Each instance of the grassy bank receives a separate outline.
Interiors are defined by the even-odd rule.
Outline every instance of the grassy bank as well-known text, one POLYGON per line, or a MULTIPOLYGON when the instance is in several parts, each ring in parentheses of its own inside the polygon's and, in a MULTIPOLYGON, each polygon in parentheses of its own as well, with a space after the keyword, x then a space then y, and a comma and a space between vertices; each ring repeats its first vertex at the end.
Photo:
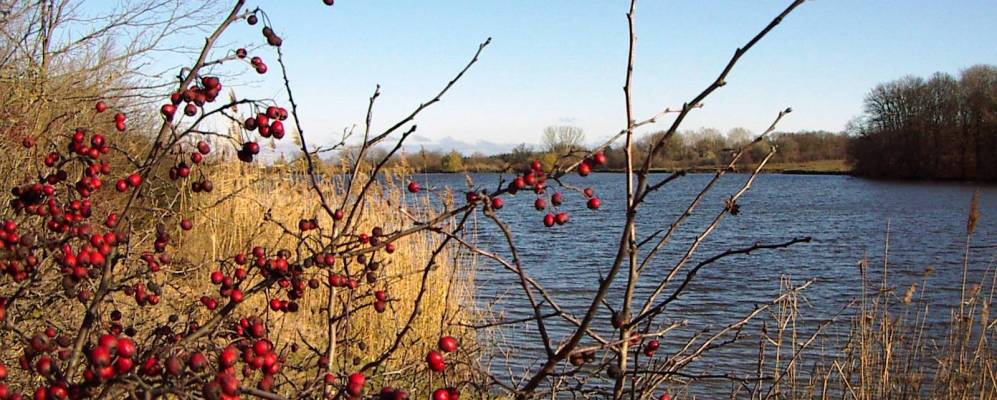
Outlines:
MULTIPOLYGON (((234 162, 213 166, 212 179, 220 190, 188 198, 196 224, 177 247, 194 269, 189 272, 195 276, 207 276, 218 262, 260 244, 269 249, 294 249, 299 240, 294 232, 299 220, 318 217, 319 227, 333 227, 332 221, 322 210, 316 195, 304 181, 291 179, 288 169, 264 169, 243 163, 234 162)), ((367 363, 390 346, 395 336, 384 333, 398 331, 413 312, 414 300, 420 291, 422 273, 442 237, 428 233, 409 236, 395 242, 397 249, 375 273, 378 280, 362 287, 361 293, 351 293, 347 301, 354 301, 357 311, 339 334, 345 352, 340 356, 342 372, 348 371, 359 362, 367 363), (384 290, 388 296, 388 308, 381 314, 368 304, 375 290, 384 290)), ((453 335, 473 346, 474 332, 459 327, 473 318, 467 305, 473 303, 474 287, 473 263, 449 246, 435 260, 426 285, 425 297, 439 300, 424 303, 420 308, 404 347, 385 365, 389 369, 400 369, 421 361, 441 335, 453 335)), ((369 232, 377 226, 389 231, 408 225, 410 218, 425 218, 434 211, 427 198, 414 200, 390 177, 384 184, 375 184, 358 215, 361 232, 369 232)), ((300 342, 322 345, 328 341, 325 309, 328 299, 323 289, 301 299, 299 312, 273 316, 280 319, 276 336, 290 343, 300 342)), ((184 280, 177 286, 177 290, 196 296, 212 293, 213 287, 204 279, 184 280)), ((341 204, 343 195, 342 185, 334 183, 324 188, 330 204, 341 204)), ((246 306, 251 309, 266 308, 266 299, 258 298, 246 306)), ((325 282, 325 270, 310 271, 310 277, 325 282)), ((302 355, 300 363, 316 363, 314 355, 302 355)))

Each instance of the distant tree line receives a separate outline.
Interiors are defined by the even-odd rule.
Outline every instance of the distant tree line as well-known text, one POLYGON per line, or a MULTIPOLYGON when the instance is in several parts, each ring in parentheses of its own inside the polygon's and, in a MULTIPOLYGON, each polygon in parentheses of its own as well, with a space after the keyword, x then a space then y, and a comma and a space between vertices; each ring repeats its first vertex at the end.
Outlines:
MULTIPOLYGON (((518 168, 534 160, 539 160, 549 169, 560 155, 581 155, 589 149, 583 145, 584 134, 581 128, 570 126, 553 126, 545 129, 540 146, 521 144, 505 153, 492 155, 476 154, 465 155, 455 150, 441 151, 423 149, 392 161, 397 165, 404 165, 418 172, 495 172, 518 168)), ((755 138, 755 134, 745 128, 734 128, 725 133, 713 128, 705 128, 693 131, 682 131, 672 137, 659 153, 654 156, 656 169, 664 170, 687 169, 705 170, 726 165, 733 149, 745 145, 755 138)), ((766 139, 780 149, 770 162, 774 164, 800 164, 818 161, 845 159, 849 138, 843 134, 822 131, 778 132, 766 139)), ((622 148, 616 146, 604 150, 609 162, 604 166, 600 167, 602 171, 617 171, 625 169, 625 160, 622 148)), ((743 157, 738 166, 745 167, 755 165, 766 153, 768 146, 757 146, 743 157)), ((642 158, 652 142, 665 132, 651 132, 640 137, 637 156, 642 158)))
POLYGON ((853 139, 850 143, 848 154, 856 174, 870 177, 920 179, 930 178, 997 181, 997 67, 990 65, 977 65, 962 71, 957 78, 946 73, 936 73, 927 79, 910 76, 876 86, 866 97, 862 116, 851 123, 848 130, 853 139))
MULTIPOLYGON (((925 179, 949 179, 997 181, 997 66, 977 65, 962 71, 957 78, 945 73, 937 73, 928 78, 908 77, 875 86, 865 97, 863 114, 849 122, 844 132, 812 131, 776 132, 763 139, 778 148, 770 162, 768 170, 788 170, 814 172, 844 172, 876 178, 925 179)), ((538 159, 549 170, 557 160, 568 161, 586 154, 585 133, 579 126, 555 125, 543 129, 540 145, 521 144, 504 153, 489 155, 480 153, 464 154, 456 150, 432 150, 421 148, 392 158, 388 166, 416 172, 494 172, 514 170, 538 159)), ((711 170, 728 164, 733 150, 751 142, 757 136, 751 130, 739 127, 723 132, 715 128, 681 131, 671 137, 653 158, 656 170, 711 170)), ((596 171, 622 171, 625 167, 625 157, 621 145, 605 149, 608 162, 596 171)), ((355 151, 338 152, 340 158, 326 159, 319 167, 323 172, 338 173, 348 164, 355 151)), ((740 160, 737 167, 742 170, 755 166, 766 154, 769 146, 759 145, 751 148, 740 160)), ((643 159, 651 144, 666 133, 659 131, 638 134, 635 158, 643 159)), ((374 148, 366 156, 375 161, 386 154, 386 149, 374 148)), ((293 166, 304 161, 295 159, 288 164, 293 166)), ((289 163, 281 158, 277 164, 289 163)))
MULTIPOLYGON (((728 164, 733 150, 749 144, 757 135, 746 128, 732 128, 724 135, 718 129, 704 128, 695 131, 680 132, 670 138, 654 157, 654 165, 658 168, 669 170, 684 168, 710 169, 728 164)), ((799 164, 830 160, 845 160, 848 138, 842 134, 823 131, 801 131, 799 132, 777 132, 767 137, 766 141, 776 146, 778 150, 770 161, 773 164, 799 164)), ((753 166, 763 158, 768 150, 768 146, 754 146, 743 156, 738 165, 742 167, 753 166)), ((642 151, 666 133, 662 131, 653 133, 639 140, 640 150, 637 155, 642 158, 647 154, 642 151)), ((622 149, 614 149, 609 152, 610 168, 623 168, 624 158, 622 149)))

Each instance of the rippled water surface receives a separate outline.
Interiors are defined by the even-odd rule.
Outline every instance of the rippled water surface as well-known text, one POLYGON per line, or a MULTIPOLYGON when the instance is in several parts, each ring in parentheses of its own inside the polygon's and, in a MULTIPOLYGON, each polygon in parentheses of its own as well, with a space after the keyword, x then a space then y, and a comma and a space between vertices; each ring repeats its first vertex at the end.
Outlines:
MULTIPOLYGON (((867 256, 874 270, 882 270, 886 240, 889 230, 889 273, 899 288, 921 280, 921 273, 930 266, 935 269, 925 293, 933 304, 948 306, 957 303, 961 281, 967 217, 975 185, 953 183, 883 182, 850 177, 770 174, 759 176, 752 189, 740 199, 741 215, 726 218, 698 251, 689 266, 727 249, 745 247, 757 242, 774 243, 809 235, 814 241, 786 249, 756 252, 749 256, 728 258, 702 269, 686 293, 658 321, 689 320, 689 325, 664 342, 675 344, 701 329, 729 324, 779 292, 780 277, 787 276, 797 283, 815 279, 813 286, 805 292, 808 302, 804 322, 814 325, 830 316, 860 292, 859 261, 867 256)), ((589 305, 600 276, 611 265, 622 228, 624 201, 624 174, 594 174, 587 178, 572 176, 565 182, 580 187, 592 187, 604 203, 599 211, 587 210, 581 194, 565 192, 567 200, 562 209, 572 214, 568 225, 545 229, 542 223, 543 213, 533 209, 533 193, 506 196, 506 206, 499 214, 511 225, 527 273, 542 283, 563 307, 580 316, 589 305)), ((724 206, 723 199, 737 191, 749 175, 733 173, 721 181, 643 275, 637 298, 642 300, 724 206)), ((532 315, 516 277, 490 259, 479 259, 477 275, 478 305, 492 309, 498 317, 512 320, 532 315)), ((659 229, 666 229, 713 175, 693 174, 675 181, 653 195, 640 211, 638 241, 659 229)), ((997 252, 997 187, 981 186, 980 217, 970 259, 970 281, 981 278, 997 252)), ((493 366, 504 374, 516 374, 540 361, 543 354, 533 323, 507 325, 496 333, 513 353, 512 362, 493 366)), ((725 347, 723 356, 705 359, 697 368, 729 372, 752 366, 732 360, 754 360, 758 342, 725 347)), ((477 221, 477 243, 512 260, 503 236, 479 214, 477 221)), ((428 174, 415 177, 429 186, 467 188, 463 175, 428 174)), ((552 318, 549 326, 554 343, 571 334, 573 325, 552 318)), ((475 184, 493 189, 501 177, 496 174, 473 174, 475 184)), ((619 310, 625 275, 607 302, 619 310)), ((603 330, 610 325, 607 311, 595 323, 603 330)))

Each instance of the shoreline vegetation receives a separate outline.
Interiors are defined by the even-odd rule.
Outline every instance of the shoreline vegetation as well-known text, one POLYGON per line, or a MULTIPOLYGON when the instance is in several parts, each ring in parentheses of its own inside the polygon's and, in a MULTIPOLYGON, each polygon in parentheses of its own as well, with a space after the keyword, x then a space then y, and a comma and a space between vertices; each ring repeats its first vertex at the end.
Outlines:
MULTIPOLYGON (((776 132, 761 135, 746 128, 736 127, 725 132, 709 127, 690 130, 650 132, 637 137, 633 151, 635 159, 649 159, 653 172, 684 170, 691 172, 711 172, 730 164, 734 151, 756 141, 765 143, 742 153, 734 165, 736 170, 749 170, 763 158, 768 148, 776 148, 763 173, 851 175, 877 179, 927 180, 997 182, 997 134, 997 65, 973 65, 954 76, 939 72, 927 78, 909 76, 878 85, 865 96, 862 113, 850 121, 841 132, 817 131, 776 132), (656 152, 647 158, 647 148, 656 152)), ((577 163, 589 152, 600 151, 605 155, 605 164, 591 167, 592 172, 622 172, 627 160, 621 145, 589 148, 583 128, 569 125, 555 125, 544 128, 538 145, 523 143, 504 153, 487 155, 477 151, 467 155, 456 150, 421 149, 388 157, 386 167, 419 173, 501 172, 514 170, 537 159, 546 171, 577 163)), ((351 151, 343 151, 339 156, 326 160, 326 165, 333 169, 349 164, 351 151)), ((371 163, 388 154, 386 149, 376 148, 368 153, 371 163)), ((287 163, 282 157, 277 163, 287 163)))
MULTIPOLYGON (((807 175, 854 175, 854 172, 845 160, 820 160, 816 161, 795 163, 770 163, 760 172, 765 173, 807 175)), ((689 173, 712 173, 723 166, 686 166, 688 167, 665 168, 651 168, 650 173, 670 173, 680 170, 684 170, 689 173)), ((510 171, 497 168, 488 168, 484 169, 471 169, 460 171, 448 171, 440 169, 414 169, 414 173, 452 174, 475 173, 497 173, 510 171)), ((623 173, 624 169, 610 168, 596 170, 594 173, 623 173)), ((746 165, 731 172, 735 173, 742 172, 747 173, 757 165, 746 165)))

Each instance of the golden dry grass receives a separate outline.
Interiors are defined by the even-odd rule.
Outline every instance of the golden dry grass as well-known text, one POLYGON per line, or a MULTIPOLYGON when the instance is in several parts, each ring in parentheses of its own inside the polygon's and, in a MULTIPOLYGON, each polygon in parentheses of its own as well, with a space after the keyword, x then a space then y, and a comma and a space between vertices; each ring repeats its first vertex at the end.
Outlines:
MULTIPOLYGON (((195 222, 193 230, 185 233, 177 246, 180 258, 194 267, 189 276, 181 278, 180 290, 197 298, 203 294, 212 295, 217 289, 206 277, 219 265, 218 261, 260 245, 268 249, 288 249, 294 252, 299 241, 283 229, 295 230, 301 218, 318 218, 320 226, 331 227, 331 221, 322 209, 318 198, 301 176, 296 181, 287 169, 266 169, 240 163, 226 163, 211 167, 208 171, 216 189, 211 194, 182 195, 184 214, 195 222)), ((389 347, 411 312, 421 284, 422 273, 441 238, 438 234, 423 233, 408 236, 395 242, 398 249, 384 261, 378 282, 372 285, 364 283, 353 293, 352 305, 365 305, 371 303, 373 290, 386 290, 392 300, 384 313, 377 313, 368 306, 350 319, 339 334, 340 340, 349 336, 349 342, 337 352, 344 372, 358 362, 366 363, 389 347)), ((387 370, 401 370, 422 364, 421 360, 443 333, 461 338, 464 348, 473 348, 475 341, 474 332, 454 324, 474 318, 470 311, 474 293, 474 264, 449 245, 437 258, 427 283, 426 298, 402 347, 387 364, 387 370)), ((317 290, 306 290, 306 296, 300 301, 301 311, 287 314, 271 313, 277 319, 272 337, 277 339, 277 345, 292 341, 303 342, 324 349, 327 342, 327 289, 324 285, 317 290)), ((426 198, 416 201, 417 206, 400 211, 400 205, 413 202, 393 179, 373 186, 360 217, 360 232, 369 232, 377 225, 389 231, 411 225, 406 213, 419 219, 433 212, 426 198)), ((257 297, 239 307, 249 313, 257 313, 266 307, 265 298, 257 297)), ((339 205, 342 197, 341 186, 334 183, 324 187, 331 204, 339 205)), ((306 269, 305 275, 326 282, 326 270, 306 269)), ((349 299, 340 291, 340 302, 349 299)))
POLYGON ((958 304, 936 304, 924 293, 932 289, 933 268, 927 268, 920 281, 899 283, 890 278, 872 277, 874 272, 890 277, 888 262, 877 268, 864 259, 860 266, 864 291, 842 315, 848 323, 843 331, 836 331, 838 321, 828 319, 817 328, 817 337, 803 327, 805 308, 801 299, 792 296, 773 313, 774 328, 766 333, 760 348, 769 353, 759 360, 759 374, 766 373, 775 380, 752 387, 751 398, 830 399, 919 399, 923 398, 966 399, 997 399, 997 351, 993 344, 997 338, 997 325, 991 315, 997 283, 997 271, 989 268, 980 276, 965 275, 969 280, 958 304))

